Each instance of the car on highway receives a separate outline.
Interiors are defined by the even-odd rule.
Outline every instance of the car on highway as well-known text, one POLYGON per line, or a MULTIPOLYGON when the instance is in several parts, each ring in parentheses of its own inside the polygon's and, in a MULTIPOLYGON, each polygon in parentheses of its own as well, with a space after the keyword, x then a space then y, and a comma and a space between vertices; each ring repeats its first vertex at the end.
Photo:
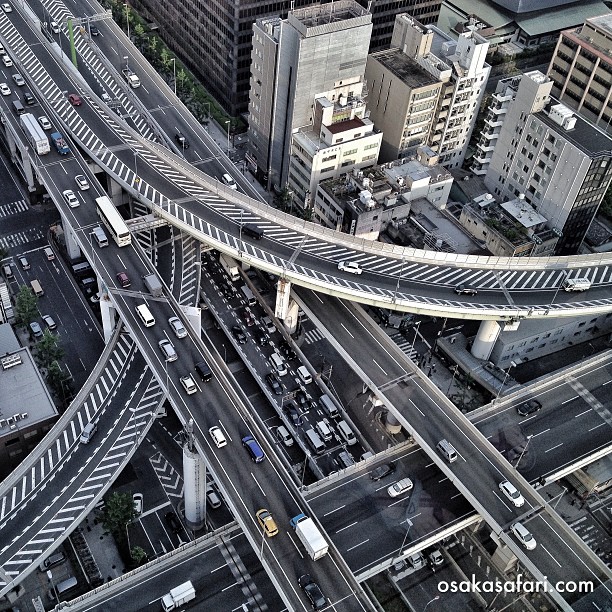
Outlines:
POLYGON ((302 413, 307 413, 310 409, 310 403, 306 394, 301 388, 295 391, 294 398, 302 413))
POLYGON ((361 275, 363 271, 357 262, 351 261, 340 261, 337 266, 339 271, 345 271, 357 275, 361 275))
POLYGON ((43 332, 39 323, 35 321, 29 324, 29 325, 31 332, 35 338, 40 338, 43 336, 43 332))
POLYGON ((243 318, 247 327, 251 327, 256 324, 256 320, 250 308, 246 306, 243 310, 243 318))
POLYGON ((163 355, 165 360, 169 362, 175 361, 178 359, 178 355, 173 344, 167 339, 163 339, 158 342, 158 345, 163 355))
POLYGON ((270 512, 266 509, 261 509, 256 512, 256 517, 260 526, 264 532, 267 537, 272 537, 278 534, 278 528, 276 523, 270 512))
POLYGON ((261 447, 252 435, 248 435, 242 438, 242 444, 247 450, 252 461, 256 463, 259 463, 265 460, 265 455, 261 447))
POLYGON ((131 286, 131 282, 126 272, 119 272, 116 274, 116 278, 119 284, 122 288, 126 288, 131 286))
POLYGON ((279 344, 279 349, 282 354, 288 361, 297 359, 297 355, 296 353, 287 340, 282 340, 279 344))
POLYGON ((92 24, 90 24, 89 31, 92 37, 93 36, 98 36, 100 33, 99 29, 96 25, 92 24))
POLYGON ((504 480, 498 485, 501 492, 512 502, 514 506, 519 507, 524 505, 525 501, 522 495, 514 485, 508 481, 504 480))
POLYGON ((473 296, 477 294, 478 292, 477 290, 469 285, 465 284, 461 284, 457 286, 456 286, 454 290, 457 295, 468 295, 473 296))
POLYGON ((301 587, 314 610, 322 610, 327 604, 326 599, 317 583, 313 581, 313 580, 309 574, 305 574, 299 577, 298 582, 299 586, 301 587))
POLYGON ((191 375, 188 374, 180 378, 180 381, 186 392, 189 395, 196 393, 198 389, 191 375))
POLYGON ((213 484, 208 484, 206 488, 206 497, 208 505, 214 509, 219 508, 222 504, 221 498, 218 493, 213 484))
POLYGON ((237 190, 237 185, 233 178, 228 174, 226 173, 222 175, 222 181, 228 186, 232 189, 237 190))
POLYGON ((76 176, 75 177, 75 181, 80 190, 84 191, 89 189, 90 185, 88 181, 84 175, 78 175, 76 176))
POLYGON ((32 267, 31 266, 25 256, 19 258, 19 262, 23 270, 28 270, 32 267))
POLYGON ((542 404, 536 399, 532 399, 517 406, 517 413, 521 416, 528 416, 537 412, 542 408, 542 404))
POLYGON ((42 318, 46 325, 49 330, 53 330, 57 328, 57 324, 51 316, 47 314, 42 314, 42 318))
POLYGON ((268 373, 265 378, 267 383, 273 391, 275 395, 282 395, 283 391, 282 383, 277 376, 273 373, 268 373))
POLYGON ((8 3, 2 3, 1 6, 2 10, 6 13, 10 13, 12 12, 12 8, 10 4, 8 3))
POLYGON ((209 429, 209 433, 214 443, 217 448, 221 448, 227 445, 227 440, 222 430, 218 426, 214 426, 209 429))
POLYGON ((73 106, 79 106, 82 104, 82 100, 80 96, 74 93, 70 93, 68 96, 68 99, 73 106))
POLYGON ((236 340, 239 344, 246 344, 247 342, 247 336, 239 325, 236 325, 232 326, 231 331, 234 336, 236 340))
POLYGON ((62 193, 63 197, 66 202, 71 208, 75 208, 79 206, 80 202, 72 190, 64 190, 62 193))
POLYGON ((188 149, 190 145, 188 140, 187 139, 181 132, 177 132, 174 137, 176 142, 180 147, 184 149, 188 149))
POLYGON ((53 33, 57 34, 61 33, 60 32, 59 24, 55 21, 51 21, 50 24, 50 28, 53 33))
POLYGON ((269 344, 270 339, 267 333, 262 329, 258 327, 252 332, 257 342, 260 346, 264 346, 269 344))
POLYGON ((133 501, 134 509, 137 515, 141 514, 143 510, 143 494, 141 493, 134 493, 133 496, 133 501))
POLYGON ((511 530, 519 542, 528 550, 532 550, 536 548, 536 540, 523 524, 519 522, 516 522, 511 525, 511 530))
POLYGON ((3 55, 2 57, 2 61, 5 67, 11 67, 13 66, 13 62, 11 58, 7 55, 3 55))
POLYGON ((288 417, 296 428, 302 426, 304 422, 302 416, 297 407, 291 400, 285 404, 284 409, 288 417))
POLYGON ((170 511, 165 514, 165 519, 166 523, 174 533, 176 533, 182 530, 182 526, 179 519, 177 515, 174 511, 170 511))
POLYGON ((38 116, 38 121, 41 126, 44 130, 48 130, 52 129, 52 125, 48 118, 45 116, 40 116, 39 118, 38 116))
POLYGON ((390 497, 397 497, 404 494, 413 488, 413 484, 410 478, 403 478, 395 483, 388 487, 387 491, 390 497))
MULTIPOLYGON (((12 77, 16 85, 21 87, 25 85, 25 81, 22 76, 18 73, 16 73, 12 75, 12 77)), ((8 56, 4 56, 2 57, 6 57, 8 56)))
POLYGON ((185 338, 188 334, 186 329, 178 317, 177 316, 168 318, 168 323, 176 336, 180 339, 185 338))
POLYGON ((3 96, 7 96, 11 94, 11 90, 10 89, 6 83, 0 83, 0 92, 3 96))
POLYGON ((370 474, 370 478, 374 481, 378 481, 394 473, 397 467, 393 464, 382 464, 373 470, 370 474))

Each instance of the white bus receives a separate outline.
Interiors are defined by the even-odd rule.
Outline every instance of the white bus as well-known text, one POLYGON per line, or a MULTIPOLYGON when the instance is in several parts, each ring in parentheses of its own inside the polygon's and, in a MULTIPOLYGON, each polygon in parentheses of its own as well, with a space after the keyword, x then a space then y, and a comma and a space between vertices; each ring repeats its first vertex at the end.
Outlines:
POLYGON ((112 236, 119 247, 127 246, 131 244, 131 235, 125 222, 109 198, 105 196, 96 199, 97 208, 97 212, 100 218, 112 236))

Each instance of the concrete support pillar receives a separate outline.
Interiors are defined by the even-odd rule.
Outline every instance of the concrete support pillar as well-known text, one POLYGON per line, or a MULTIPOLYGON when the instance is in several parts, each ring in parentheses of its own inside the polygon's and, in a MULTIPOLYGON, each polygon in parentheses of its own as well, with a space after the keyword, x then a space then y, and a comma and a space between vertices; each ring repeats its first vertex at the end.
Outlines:
POLYGON ((108 180, 109 186, 109 190, 108 197, 114 202, 115 206, 119 206, 123 204, 123 194, 122 187, 115 181, 109 178, 108 180))
POLYGON ((198 337, 201 338, 202 325, 201 314, 201 310, 199 307, 185 306, 181 306, 181 308, 193 330, 198 337))
POLYGON ((277 291, 275 307, 275 316, 279 319, 284 320, 287 316, 289 308, 291 284, 288 280, 280 278, 277 284, 277 291))
POLYGON ((100 304, 103 329, 105 342, 108 342, 111 338, 116 325, 117 315, 116 310, 108 294, 107 288, 103 286, 100 291, 101 295, 100 304))
POLYGON ((28 191, 31 193, 35 191, 37 187, 35 178, 31 162, 27 150, 21 150, 22 160, 23 175, 27 185, 28 191))
POLYGON ((64 230, 64 236, 67 253, 70 260, 73 260, 81 256, 81 251, 71 227, 70 223, 66 221, 67 220, 62 216, 62 226, 64 230))
POLYGON ((291 298, 289 304, 287 311, 287 313, 283 321, 285 328, 289 334, 293 334, 296 330, 298 325, 299 319, 299 307, 297 303, 291 298))
POLYGON ((196 530, 202 529, 205 523, 206 513, 206 472, 205 463, 198 453, 196 449, 190 450, 187 444, 183 448, 184 503, 185 513, 185 519, 187 524, 191 529, 196 530))
POLYGON ((501 331, 499 324, 495 321, 489 320, 483 320, 481 323, 472 347, 471 352, 474 357, 484 360, 488 360, 493 349, 495 343, 501 331))

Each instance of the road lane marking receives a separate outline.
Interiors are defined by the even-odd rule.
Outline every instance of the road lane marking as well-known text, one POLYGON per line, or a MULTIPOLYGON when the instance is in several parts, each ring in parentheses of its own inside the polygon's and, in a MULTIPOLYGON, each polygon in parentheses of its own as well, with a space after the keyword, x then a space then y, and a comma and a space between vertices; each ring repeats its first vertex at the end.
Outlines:
POLYGON ((546 547, 541 544, 540 545, 541 547, 551 558, 559 567, 563 567, 562 566, 556 559, 548 550, 546 547))
POLYGON ((372 359, 374 360, 372 360, 375 365, 387 376, 388 376, 388 374, 376 361, 376 360, 372 359))
POLYGON ((337 530, 336 531, 335 533, 338 533, 358 524, 358 522, 356 521, 348 525, 337 530))
POLYGON ((267 497, 267 496, 263 489, 252 472, 251 471, 251 475, 253 479, 261 491, 264 496, 267 497))
POLYGON ((369 542, 369 538, 365 540, 350 548, 346 549, 346 552, 349 552, 360 546, 369 542))
POLYGON ((557 445, 543 452, 547 453, 563 445, 563 443, 561 443, 557 445))
POLYGON ((580 397, 581 396, 577 395, 573 397, 568 399, 568 400, 563 401, 562 404, 563 405, 570 402, 576 400, 574 399, 579 399, 580 397))
POLYGON ((550 428, 547 429, 542 431, 538 433, 532 435, 532 437, 536 437, 545 433, 551 430, 550 429, 550 428))
POLYGON ((588 430, 590 432, 602 426, 608 425, 606 424, 608 423, 600 423, 600 424, 588 430))
POLYGON ((585 411, 574 416, 574 418, 577 418, 586 414, 592 411, 592 408, 590 408, 586 410, 585 411))
POLYGON ((341 326, 350 337, 354 339, 354 337, 346 327, 345 325, 341 323, 341 326))
POLYGON ((339 507, 324 514, 323 516, 328 516, 346 507, 346 505, 343 505, 339 507))

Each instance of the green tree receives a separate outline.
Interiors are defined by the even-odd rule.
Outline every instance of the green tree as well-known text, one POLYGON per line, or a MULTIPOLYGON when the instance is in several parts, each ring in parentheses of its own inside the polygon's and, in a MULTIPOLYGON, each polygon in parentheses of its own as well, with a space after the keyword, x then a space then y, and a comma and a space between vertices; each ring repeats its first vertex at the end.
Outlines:
POLYGON ((145 29, 142 23, 138 22, 133 28, 132 32, 138 44, 141 44, 145 35, 145 29))
POLYGON ((274 195, 274 205, 280 210, 286 212, 290 210, 292 202, 292 192, 286 185, 281 192, 274 195))
POLYGON ((43 367, 49 367, 54 361, 58 361, 64 356, 64 350, 58 342, 58 337, 49 330, 47 329, 43 332, 43 336, 38 344, 36 348, 37 356, 43 367))
POLYGON ((182 67, 177 71, 176 77, 177 81, 177 90, 179 93, 184 92, 184 90, 188 88, 191 84, 189 81, 189 76, 182 67))
POLYGON ((145 564, 148 560, 148 556, 145 550, 139 546, 135 546, 135 547, 131 549, 131 556, 135 566, 139 566, 145 564))
POLYGON ((160 61, 162 66, 165 71, 169 71, 172 62, 171 61, 170 55, 166 47, 164 46, 161 51, 160 54, 160 61))
POLYGON ((27 285, 22 285, 17 294, 15 302, 15 314, 17 324, 25 327, 38 316, 38 307, 37 305, 38 299, 27 285))
POLYGON ((134 506, 132 495, 128 493, 115 492, 108 496, 105 500, 103 519, 102 523, 105 530, 112 534, 117 542, 125 542, 127 535, 126 527, 137 515, 134 506))

